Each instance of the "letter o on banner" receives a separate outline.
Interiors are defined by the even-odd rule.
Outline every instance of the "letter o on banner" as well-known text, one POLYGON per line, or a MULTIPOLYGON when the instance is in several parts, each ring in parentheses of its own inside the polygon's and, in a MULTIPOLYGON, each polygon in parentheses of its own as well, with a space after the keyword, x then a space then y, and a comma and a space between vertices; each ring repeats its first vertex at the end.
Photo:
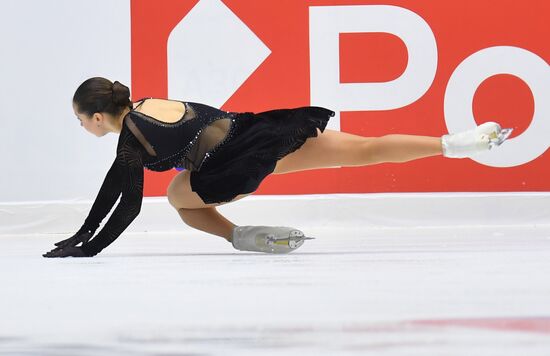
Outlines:
MULTIPOLYGON (((499 46, 483 49, 469 56, 455 69, 448 82, 445 94, 444 105, 445 120, 449 132, 454 133, 471 129, 476 126, 473 110, 473 98, 478 87, 485 79, 498 74, 508 74, 516 76, 523 80, 529 87, 533 95, 535 107, 534 114, 530 125, 521 135, 508 140, 494 152, 485 152, 477 155, 471 159, 485 165, 495 167, 509 167, 522 165, 535 159, 544 153, 550 146, 549 136, 550 128, 550 67, 546 61, 532 52, 521 48, 508 46, 499 46)), ((493 120, 499 122, 498 117, 493 120)))

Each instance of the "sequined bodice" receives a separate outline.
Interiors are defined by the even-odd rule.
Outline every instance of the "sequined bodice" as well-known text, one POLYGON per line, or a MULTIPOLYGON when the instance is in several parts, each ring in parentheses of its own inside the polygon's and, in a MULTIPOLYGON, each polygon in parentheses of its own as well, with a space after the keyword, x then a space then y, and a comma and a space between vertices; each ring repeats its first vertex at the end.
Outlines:
POLYGON ((200 170, 204 163, 224 141, 230 138, 233 130, 236 114, 231 112, 227 112, 204 104, 189 102, 182 102, 185 106, 185 113, 181 119, 173 123, 166 123, 138 111, 132 110, 125 119, 125 123, 140 142, 144 149, 143 163, 145 168, 155 171, 165 171, 175 167, 196 171, 200 170))

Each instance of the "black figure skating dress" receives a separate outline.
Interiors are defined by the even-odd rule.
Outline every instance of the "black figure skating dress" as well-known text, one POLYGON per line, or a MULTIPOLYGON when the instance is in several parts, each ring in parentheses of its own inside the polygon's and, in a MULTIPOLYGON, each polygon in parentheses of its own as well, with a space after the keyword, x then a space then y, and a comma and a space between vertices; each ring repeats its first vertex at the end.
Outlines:
MULTIPOLYGON (((308 107, 276 110, 258 113, 237 113, 223 111, 200 103, 184 102, 186 112, 178 122, 166 123, 138 111, 131 110, 124 119, 117 147, 117 156, 106 176, 89 214, 80 230, 94 233, 121 195, 120 201, 105 225, 95 237, 81 247, 85 254, 94 256, 115 240, 139 214, 143 196, 143 168, 155 171, 165 171, 177 167, 189 170, 191 187, 206 203, 216 203, 230 201, 240 194, 253 193, 265 177, 274 171, 277 160, 301 147, 307 138, 317 136, 317 128, 323 132, 330 117, 335 116, 333 111, 319 107, 308 107)), ((141 99, 138 106, 148 99, 141 99)))

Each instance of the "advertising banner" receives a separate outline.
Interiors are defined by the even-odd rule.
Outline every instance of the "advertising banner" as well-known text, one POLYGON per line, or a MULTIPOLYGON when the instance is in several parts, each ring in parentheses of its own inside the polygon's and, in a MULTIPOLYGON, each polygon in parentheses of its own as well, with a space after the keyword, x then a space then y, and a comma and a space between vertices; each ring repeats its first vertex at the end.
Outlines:
MULTIPOLYGON (((133 99, 156 97, 201 102, 230 111, 260 111, 311 105, 328 107, 336 112, 326 128, 369 137, 396 133, 435 136, 464 130, 486 121, 497 121, 504 127, 515 128, 512 137, 496 151, 470 159, 429 158, 402 164, 383 164, 361 167, 336 167, 267 177, 255 194, 363 193, 378 192, 548 191, 550 187, 550 155, 545 153, 550 143, 550 50, 549 1, 502 1, 454 0, 450 1, 288 0, 163 0, 135 0, 131 2, 132 86, 133 99)), ((146 171, 145 196, 164 196, 169 182, 178 170, 160 173, 146 171)))

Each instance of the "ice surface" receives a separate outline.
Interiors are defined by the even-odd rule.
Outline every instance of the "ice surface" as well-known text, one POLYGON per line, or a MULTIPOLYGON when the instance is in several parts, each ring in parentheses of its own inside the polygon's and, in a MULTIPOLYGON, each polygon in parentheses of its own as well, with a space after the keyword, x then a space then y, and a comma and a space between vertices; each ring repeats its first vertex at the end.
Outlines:
POLYGON ((533 226, 497 230, 493 228, 427 229, 307 229, 306 235, 316 237, 288 256, 236 251, 223 239, 200 232, 186 233, 126 233, 102 253, 94 258, 47 259, 40 256, 66 235, 0 236, 0 354, 21 355, 383 355, 550 355, 550 228, 533 226))

